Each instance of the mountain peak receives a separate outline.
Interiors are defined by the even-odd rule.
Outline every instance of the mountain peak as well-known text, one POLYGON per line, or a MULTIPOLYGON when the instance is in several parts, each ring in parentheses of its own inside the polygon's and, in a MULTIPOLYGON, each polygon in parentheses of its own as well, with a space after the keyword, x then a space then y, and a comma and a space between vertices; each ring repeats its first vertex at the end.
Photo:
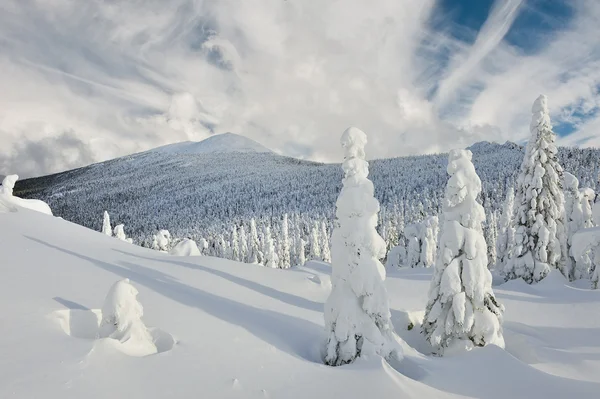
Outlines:
POLYGON ((228 132, 211 136, 199 142, 186 141, 167 145, 151 150, 153 152, 173 154, 196 154, 240 152, 241 153, 269 153, 273 152, 261 144, 247 137, 233 133, 228 132))

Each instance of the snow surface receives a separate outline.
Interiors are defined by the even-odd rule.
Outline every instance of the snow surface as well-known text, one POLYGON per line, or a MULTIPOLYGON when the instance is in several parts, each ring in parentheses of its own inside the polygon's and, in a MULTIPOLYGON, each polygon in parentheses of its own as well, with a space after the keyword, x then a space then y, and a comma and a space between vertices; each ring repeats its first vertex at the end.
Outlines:
POLYGON ((159 147, 150 151, 150 152, 166 154, 196 154, 219 153, 229 153, 233 152, 244 153, 271 153, 272 151, 252 139, 233 133, 223 133, 208 138, 199 142, 186 141, 159 147))
POLYGON ((494 288, 496 296, 506 307, 504 326, 506 351, 494 346, 475 349, 465 354, 440 358, 428 356, 429 349, 419 331, 432 269, 405 269, 388 273, 386 283, 394 327, 406 343, 403 362, 390 365, 376 358, 340 367, 327 367, 320 362, 320 346, 324 339, 323 304, 330 291, 330 265, 315 262, 285 271, 209 257, 182 258, 138 247, 71 223, 24 209, 0 214, 0 398, 91 399, 121 398, 136 399, 167 398, 420 398, 597 398, 600 391, 600 318, 596 316, 600 307, 600 291, 576 288, 555 272, 533 287, 518 279, 494 288), (95 339, 99 310, 111 285, 126 277, 139 292, 138 299, 144 304, 144 321, 152 334, 158 353, 143 357, 127 356, 108 340, 95 339))

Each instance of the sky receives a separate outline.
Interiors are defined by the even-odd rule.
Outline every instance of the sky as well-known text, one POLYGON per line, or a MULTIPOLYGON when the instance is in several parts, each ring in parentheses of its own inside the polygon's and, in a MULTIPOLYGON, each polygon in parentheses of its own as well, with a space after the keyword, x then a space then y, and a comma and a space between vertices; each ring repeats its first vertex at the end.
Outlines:
POLYGON ((559 145, 600 146, 600 0, 169 0, 1 0, 0 5, 0 174, 16 173, 25 178, 57 172, 187 139, 198 141, 217 133, 231 132, 245 135, 284 155, 324 162, 340 162, 342 154, 338 138, 347 126, 357 126, 368 134, 367 154, 370 159, 446 151, 484 140, 525 142, 528 138, 532 104, 539 94, 546 94, 559 145))

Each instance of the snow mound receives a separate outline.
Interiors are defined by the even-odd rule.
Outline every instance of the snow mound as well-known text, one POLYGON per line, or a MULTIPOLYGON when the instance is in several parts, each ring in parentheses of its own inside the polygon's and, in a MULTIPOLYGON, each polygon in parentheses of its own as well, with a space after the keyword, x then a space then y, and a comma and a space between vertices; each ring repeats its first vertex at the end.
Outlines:
POLYGON ((27 208, 39 212, 52 216, 52 212, 48 204, 43 201, 35 199, 23 199, 13 195, 13 191, 15 184, 18 179, 18 175, 8 175, 2 180, 2 184, 0 187, 0 212, 5 212, 9 211, 13 212, 17 210, 15 207, 27 208))
MULTIPOLYGON (((102 309, 92 309, 88 310, 82 309, 67 309, 55 311, 51 314, 51 318, 57 321, 66 335, 75 338, 87 340, 95 340, 99 338, 99 328, 102 318, 102 309)), ((172 335, 158 328, 149 327, 148 331, 156 348, 156 353, 160 353, 168 351, 172 349, 177 342, 172 335)), ((120 345, 116 345, 116 348, 127 354, 134 356, 139 356, 138 354, 127 350, 127 346, 120 345)))
POLYGON ((170 254, 177 256, 200 256, 201 254, 195 241, 186 238, 181 241, 171 249, 170 254))
POLYGON ((195 142, 189 141, 171 144, 157 148, 151 151, 156 153, 169 154, 197 154, 220 153, 229 153, 233 152, 244 153, 271 153, 272 151, 252 139, 233 133, 226 133, 212 136, 200 142, 195 142))
POLYGON ((116 340, 123 344, 123 348, 126 353, 136 356, 142 356, 152 354, 157 352, 157 348, 154 344, 151 334, 141 319, 143 315, 143 308, 137 299, 138 292, 136 288, 132 286, 128 278, 116 282, 111 288, 105 300, 102 310, 102 318, 99 329, 99 338, 111 338, 116 340))

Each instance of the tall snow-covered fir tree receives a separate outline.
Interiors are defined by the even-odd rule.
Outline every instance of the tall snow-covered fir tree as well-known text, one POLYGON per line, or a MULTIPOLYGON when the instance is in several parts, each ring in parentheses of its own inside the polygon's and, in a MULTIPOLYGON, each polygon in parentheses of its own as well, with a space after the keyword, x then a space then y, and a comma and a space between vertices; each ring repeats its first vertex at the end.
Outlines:
POLYGON ((239 234, 239 248, 240 254, 239 254, 241 262, 248 262, 248 240, 244 224, 243 223, 240 227, 239 234))
POLYGON ((542 94, 534 103, 532 108, 531 135, 517 181, 516 192, 515 245, 504 271, 506 280, 522 278, 529 283, 541 281, 553 268, 559 269, 566 276, 570 275, 565 266, 566 246, 564 219, 564 195, 562 189, 562 179, 563 171, 557 159, 557 150, 550 120, 546 97, 542 94))
POLYGON ((251 218, 250 223, 250 228, 249 245, 248 252, 249 250, 248 262, 253 263, 262 263, 262 253, 260 245, 256 223, 254 218, 251 218))
POLYGON ((381 355, 385 358, 394 357, 400 359, 401 350, 391 322, 387 291, 383 283, 386 275, 385 269, 379 260, 385 256, 386 244, 376 231, 379 203, 374 197, 374 185, 368 178, 368 164, 365 160, 364 147, 367 141, 365 133, 358 129, 351 127, 342 134, 341 142, 345 155, 342 167, 344 172, 343 186, 336 203, 336 214, 337 222, 332 234, 332 291, 325 305, 325 325, 327 336, 325 364, 335 366, 351 363, 357 358, 363 356, 381 355))
POLYGON ((231 232, 231 240, 230 244, 231 246, 230 255, 232 256, 229 258, 235 261, 239 261, 241 260, 240 255, 240 245, 239 238, 237 230, 237 226, 233 225, 231 232))
POLYGON ((102 232, 103 233, 109 236, 113 236, 113 233, 110 221, 110 217, 107 211, 104 211, 103 219, 102 232))
POLYGON ((311 231, 310 239, 309 246, 310 244, 309 253, 309 260, 322 260, 321 249, 320 234, 320 229, 317 221, 315 221, 311 231))
POLYGON ((487 249, 482 228, 485 217, 483 206, 477 202, 477 197, 481 191, 481 182, 471 161, 472 153, 467 150, 452 150, 449 155, 448 172, 450 176, 447 185, 443 208, 443 223, 439 251, 429 292, 429 296, 422 328, 424 334, 436 353, 441 355, 450 348, 456 349, 493 344, 504 347, 504 341, 501 328, 503 308, 496 300, 492 288, 492 276, 487 267, 488 262, 487 249))
POLYGON ((321 223, 321 231, 320 235, 321 243, 320 248, 321 246, 321 256, 324 262, 331 262, 330 242, 325 221, 323 220, 321 223))
POLYGON ((513 248, 515 243, 515 231, 513 221, 515 196, 513 187, 510 187, 507 194, 500 219, 497 241, 497 247, 496 251, 497 257, 497 261, 496 268, 499 270, 503 270, 510 257, 510 252, 513 248))
POLYGON ((269 225, 265 225, 264 231, 263 250, 262 252, 264 257, 264 265, 268 267, 274 268, 278 267, 279 260, 275 250, 275 247, 270 227, 269 225))
POLYGON ((281 239, 280 241, 281 245, 281 249, 280 262, 282 268, 287 268, 291 267, 291 258, 290 249, 291 245, 290 241, 289 232, 288 213, 284 214, 281 226, 281 239))

